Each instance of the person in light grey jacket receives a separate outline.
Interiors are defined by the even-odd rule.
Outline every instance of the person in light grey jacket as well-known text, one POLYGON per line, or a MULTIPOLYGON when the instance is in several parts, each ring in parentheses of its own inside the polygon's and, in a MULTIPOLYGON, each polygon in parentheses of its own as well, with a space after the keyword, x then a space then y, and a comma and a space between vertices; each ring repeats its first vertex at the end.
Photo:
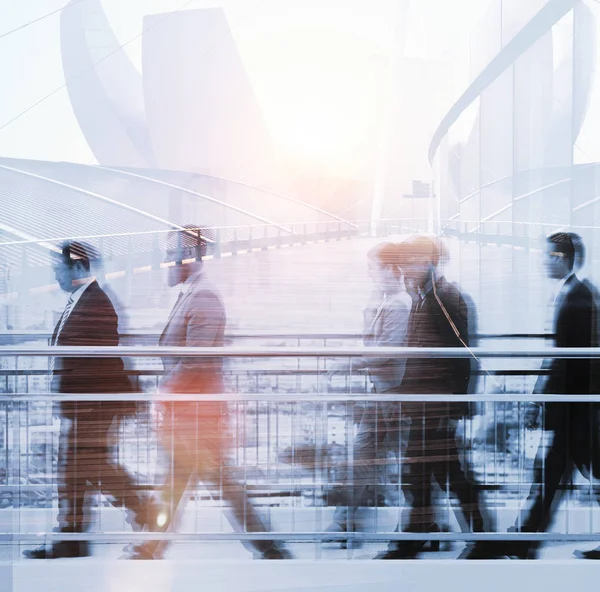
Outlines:
MULTIPOLYGON (((225 516, 236 532, 265 533, 267 528, 249 499, 244 484, 238 482, 228 461, 231 444, 227 434, 226 408, 219 402, 207 401, 171 401, 162 403, 164 418, 158 433, 160 443, 170 457, 168 475, 161 489, 162 512, 152 530, 163 530, 175 528, 186 489, 201 480, 215 499, 221 498, 225 505, 225 516)), ((198 226, 186 226, 183 230, 171 232, 168 236, 166 261, 177 263, 169 268, 169 287, 179 286, 180 293, 159 342, 162 347, 223 347, 226 313, 220 293, 209 281, 204 272, 202 258, 206 251, 206 245, 198 226)), ((218 394, 223 392, 222 359, 218 357, 164 357, 165 375, 160 386, 160 392, 167 394, 218 394)), ((258 539, 241 542, 258 559, 286 559, 291 555, 274 540, 258 539)), ((167 546, 155 539, 133 547, 127 558, 148 560, 162 558, 167 546)))
MULTIPOLYGON (((354 442, 353 460, 342 467, 343 488, 337 495, 338 506, 327 532, 342 533, 355 530, 355 513, 374 492, 373 499, 377 498, 379 464, 385 465, 388 450, 394 450, 397 454, 401 448, 400 418, 397 404, 372 402, 364 407, 354 442)), ((367 253, 369 274, 374 286, 369 305, 363 310, 363 341, 366 346, 395 347, 405 346, 412 300, 405 289, 401 270, 396 263, 396 245, 392 243, 383 243, 374 247, 367 253)), ((407 360, 399 358, 364 358, 352 361, 351 371, 363 369, 367 371, 374 393, 397 393, 402 382, 407 360)), ((340 366, 333 371, 337 373, 351 370, 348 366, 340 366)))

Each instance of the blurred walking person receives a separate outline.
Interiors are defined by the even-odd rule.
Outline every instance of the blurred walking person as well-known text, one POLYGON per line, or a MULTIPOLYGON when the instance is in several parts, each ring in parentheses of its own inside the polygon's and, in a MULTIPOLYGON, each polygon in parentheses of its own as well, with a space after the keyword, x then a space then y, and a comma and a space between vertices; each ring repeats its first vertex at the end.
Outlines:
MULTIPOLYGON (((587 427, 590 431, 589 465, 579 468, 594 487, 596 498, 600 503, 600 492, 597 485, 600 480, 600 405, 596 403, 590 403, 590 419, 587 427)), ((576 233, 569 231, 568 235, 573 243, 574 249, 574 272, 578 274, 585 265, 586 251, 582 237, 576 233)), ((582 278, 581 282, 590 290, 596 309, 596 347, 600 342, 600 317, 597 313, 600 307, 600 290, 587 278, 582 278)), ((590 390, 592 394, 600 394, 600 360, 592 360, 591 377, 592 384, 590 390)), ((600 560, 600 547, 586 551, 577 550, 573 554, 579 558, 600 560)))
MULTIPOLYGON (((369 496, 377 502, 379 468, 387 469, 387 452, 392 451, 399 455, 401 444, 401 434, 397 403, 369 403, 364 406, 353 446, 353 459, 343 469, 344 486, 337 492, 338 502, 333 521, 326 530, 333 533, 342 533, 356 530, 355 518, 358 508, 365 505, 369 496)), ((366 346, 395 346, 400 347, 405 345, 412 300, 405 289, 401 270, 397 262, 397 244, 383 243, 374 247, 367 253, 369 274, 374 286, 368 306, 363 310, 363 341, 366 346)), ((385 394, 398 393, 403 379, 406 360, 401 358, 366 358, 352 361, 352 370, 367 369, 374 393, 385 394)), ((350 372, 350 365, 337 366, 336 372, 350 372)))
MULTIPOLYGON (((403 514, 404 531, 423 533, 423 539, 415 541, 391 541, 387 550, 377 555, 376 559, 400 559, 416 557, 427 543, 427 533, 437 531, 432 496, 432 480, 435 479, 443 491, 448 490, 458 498, 460 509, 457 516, 463 530, 469 532, 482 532, 484 528, 477 490, 468 479, 460 461, 456 441, 457 421, 470 414, 469 404, 462 402, 413 402, 401 404, 402 416, 410 419, 410 431, 402 462, 402 489, 406 504, 403 514)), ((407 287, 413 298, 407 341, 407 347, 468 347, 469 333, 469 316, 467 304, 457 287, 449 282, 439 273, 440 249, 434 240, 424 236, 413 236, 399 244, 398 263, 403 271, 407 287)), ((424 395, 431 394, 465 394, 468 390, 471 368, 470 358, 440 359, 422 357, 407 359, 401 393, 424 395)), ((469 545, 462 554, 461 558, 475 558, 478 552, 469 545)))
MULTIPOLYGON (((597 447, 597 436, 591 432, 595 422, 588 404, 555 402, 542 405, 532 403, 525 408, 525 427, 541 427, 552 432, 550 447, 542 440, 534 462, 534 479, 526 505, 511 531, 534 533, 545 531, 554 516, 556 503, 560 498, 559 485, 564 478, 570 478, 575 467, 591 480, 595 477, 590 474, 592 454, 597 447)), ((544 256, 545 269, 549 278, 556 281, 550 308, 552 331, 556 347, 595 347, 597 343, 597 308, 590 288, 578 279, 574 269, 576 250, 572 235, 558 231, 547 238, 544 256)), ((574 359, 554 358, 545 360, 542 367, 548 373, 539 377, 534 390, 534 394, 590 394, 594 392, 593 363, 588 359, 574 359)), ((512 541, 491 546, 497 555, 505 555, 521 559, 533 559, 538 556, 540 541, 512 541)), ((595 559, 595 550, 580 555, 595 559)), ((597 487, 592 483, 591 487, 598 497, 597 487)), ((592 405, 595 413, 598 405, 592 405)))
MULTIPOLYGON (((152 505, 145 502, 137 492, 133 478, 113 458, 112 435, 115 421, 123 416, 134 414, 136 410, 135 402, 64 401, 60 403, 61 429, 58 464, 59 533, 82 533, 88 530, 91 521, 89 500, 85 497, 89 486, 114 500, 115 504, 125 508, 134 530, 141 530, 148 520, 152 505)), ((119 344, 118 319, 113 305, 92 274, 91 262, 99 258, 97 251, 88 244, 76 242, 65 242, 55 257, 53 267, 56 279, 61 289, 69 294, 68 302, 53 332, 50 342, 52 346, 115 346, 119 344)), ((56 357, 51 362, 51 391, 64 394, 97 393, 128 393, 134 390, 125 370, 122 359, 117 357, 103 358, 56 357)), ((39 559, 89 556, 90 552, 88 541, 60 540, 50 546, 24 551, 23 555, 28 558, 39 559)))
MULTIPOLYGON (((162 489, 162 503, 164 511, 156 525, 159 529, 176 528, 182 498, 189 484, 195 486, 200 479, 209 488, 213 497, 223 499, 227 504, 226 517, 236 532, 266 532, 265 526, 249 500, 243 485, 236 481, 227 459, 229 448, 226 429, 225 405, 220 402, 201 401, 197 402, 168 402, 163 404, 164 418, 159 435, 163 448, 170 457, 169 473, 162 489)), ((173 231, 168 235, 166 262, 176 262, 169 269, 168 283, 170 287, 179 286, 179 295, 160 338, 159 345, 169 347, 219 347, 223 346, 226 314, 222 299, 204 272, 202 258, 206 251, 206 244, 198 226, 186 226, 185 230, 173 231)), ((218 394, 223 392, 222 358, 164 357, 163 362, 165 374, 160 387, 160 393, 191 394, 218 394)), ((241 543, 258 558, 281 559, 289 557, 289 553, 270 540, 252 540, 241 543)), ((168 545, 156 541, 150 541, 134 547, 129 559, 157 559, 162 557, 168 545)))

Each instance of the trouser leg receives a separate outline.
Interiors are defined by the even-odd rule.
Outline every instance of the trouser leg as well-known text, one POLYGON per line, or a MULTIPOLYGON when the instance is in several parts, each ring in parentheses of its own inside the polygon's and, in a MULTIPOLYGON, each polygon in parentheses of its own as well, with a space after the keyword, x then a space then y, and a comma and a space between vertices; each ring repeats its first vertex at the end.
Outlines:
MULTIPOLYGON (((237 480, 227 462, 221 423, 219 420, 206 420, 200 422, 197 468, 199 479, 209 488, 213 498, 221 499, 226 503, 225 515, 234 530, 239 533, 261 533, 268 531, 258 512, 251 502, 247 494, 245 486, 237 480)), ((241 543, 249 551, 261 554, 280 548, 274 540, 249 540, 241 543)))
POLYGON ((387 465, 387 459, 381 455, 388 450, 384 443, 386 438, 388 425, 382 407, 375 404, 366 407, 363 412, 357 435, 353 444, 353 461, 346 464, 343 471, 344 487, 339 493, 340 497, 334 516, 334 522, 340 530, 353 530, 356 512, 360 506, 365 505, 369 495, 373 494, 376 503, 378 476, 379 470, 387 465))
POLYGON ((58 490, 59 504, 58 522, 60 532, 84 532, 89 528, 90 522, 89 506, 86 502, 85 496, 88 485, 88 481, 95 471, 95 465, 99 455, 99 446, 96 432, 90 430, 89 418, 82 418, 81 414, 69 419, 62 419, 58 460, 59 468, 58 490))
MULTIPOLYGON (((164 482, 160 489, 160 501, 162 520, 155 530, 164 531, 177 529, 178 518, 182 510, 181 501, 189 484, 190 480, 197 480, 197 452, 195 448, 196 441, 194 436, 195 430, 189 430, 190 426, 182 422, 176 422, 174 416, 167 416, 161 430, 160 439, 169 463, 166 473, 164 482)), ((161 556, 168 547, 168 541, 150 540, 139 547, 147 555, 161 556)))
POLYGON ((142 516, 144 508, 144 502, 139 494, 133 477, 115 458, 114 447, 111 443, 113 436, 113 428, 119 428, 118 418, 107 416, 99 434, 104 442, 104 454, 99 460, 97 471, 97 486, 101 493, 111 498, 114 505, 121 507, 131 512, 135 518, 140 518, 137 522, 139 526, 143 526, 142 516))
POLYGON ((457 515, 463 531, 470 532, 484 532, 484 522, 480 507, 479 493, 472 482, 468 478, 460 462, 453 424, 442 418, 437 429, 432 430, 429 445, 429 451, 437 460, 432 465, 434 475, 442 490, 448 491, 457 497, 461 508, 461 513, 457 515))
MULTIPOLYGON (((520 529, 517 523, 518 531, 534 533, 546 530, 552 517, 552 509, 560 483, 567 468, 569 453, 566 426, 560 426, 555 430, 552 445, 547 449, 542 443, 538 449, 534 465, 534 481, 526 504, 529 509, 523 509, 520 514, 520 529)), ((538 547, 540 543, 525 542, 521 544, 508 544, 508 548, 513 550, 510 554, 525 556, 532 550, 538 547)))
MULTIPOLYGON (((404 457, 402 461, 402 490, 405 500, 405 504, 402 514, 402 521, 406 532, 428 532, 432 529, 435 522, 432 501, 432 471, 431 462, 427 448, 427 438, 430 428, 428 420, 422 416, 412 416, 411 423, 404 457)), ((390 542, 389 549, 399 549, 406 547, 419 546, 418 542, 401 543, 390 542)))

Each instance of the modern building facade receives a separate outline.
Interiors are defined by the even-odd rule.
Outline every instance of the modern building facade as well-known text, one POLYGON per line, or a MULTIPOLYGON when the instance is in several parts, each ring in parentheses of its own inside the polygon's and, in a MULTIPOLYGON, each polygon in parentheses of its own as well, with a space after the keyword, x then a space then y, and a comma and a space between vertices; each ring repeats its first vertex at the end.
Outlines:
POLYGON ((580 0, 552 0, 524 2, 509 0, 492 0, 483 21, 472 38, 470 47, 471 81, 440 123, 430 145, 430 158, 436 169, 439 198, 437 216, 440 227, 449 233, 457 233, 467 238, 482 236, 484 241, 528 246, 554 230, 571 228, 583 235, 590 249, 590 260, 600 247, 595 226, 600 213, 598 152, 590 132, 596 125, 594 98, 597 93, 598 79, 595 69, 597 54, 597 6, 580 0))

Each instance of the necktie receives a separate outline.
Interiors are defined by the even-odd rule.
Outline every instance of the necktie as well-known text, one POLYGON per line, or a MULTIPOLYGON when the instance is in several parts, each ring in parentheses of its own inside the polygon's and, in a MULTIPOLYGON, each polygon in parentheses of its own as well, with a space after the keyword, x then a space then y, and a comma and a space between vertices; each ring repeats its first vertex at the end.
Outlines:
POLYGON ((417 294, 417 298, 414 303, 413 307, 412 316, 412 323, 411 325, 413 329, 415 326, 418 314, 421 310, 424 298, 423 297, 421 293, 417 294))
MULTIPOLYGON (((53 343, 50 345, 56 345, 58 341, 61 332, 73 308, 75 303, 72 295, 71 295, 60 319, 53 343)), ((52 376, 55 364, 55 358, 51 357, 49 365, 49 372, 50 376, 52 376)))

